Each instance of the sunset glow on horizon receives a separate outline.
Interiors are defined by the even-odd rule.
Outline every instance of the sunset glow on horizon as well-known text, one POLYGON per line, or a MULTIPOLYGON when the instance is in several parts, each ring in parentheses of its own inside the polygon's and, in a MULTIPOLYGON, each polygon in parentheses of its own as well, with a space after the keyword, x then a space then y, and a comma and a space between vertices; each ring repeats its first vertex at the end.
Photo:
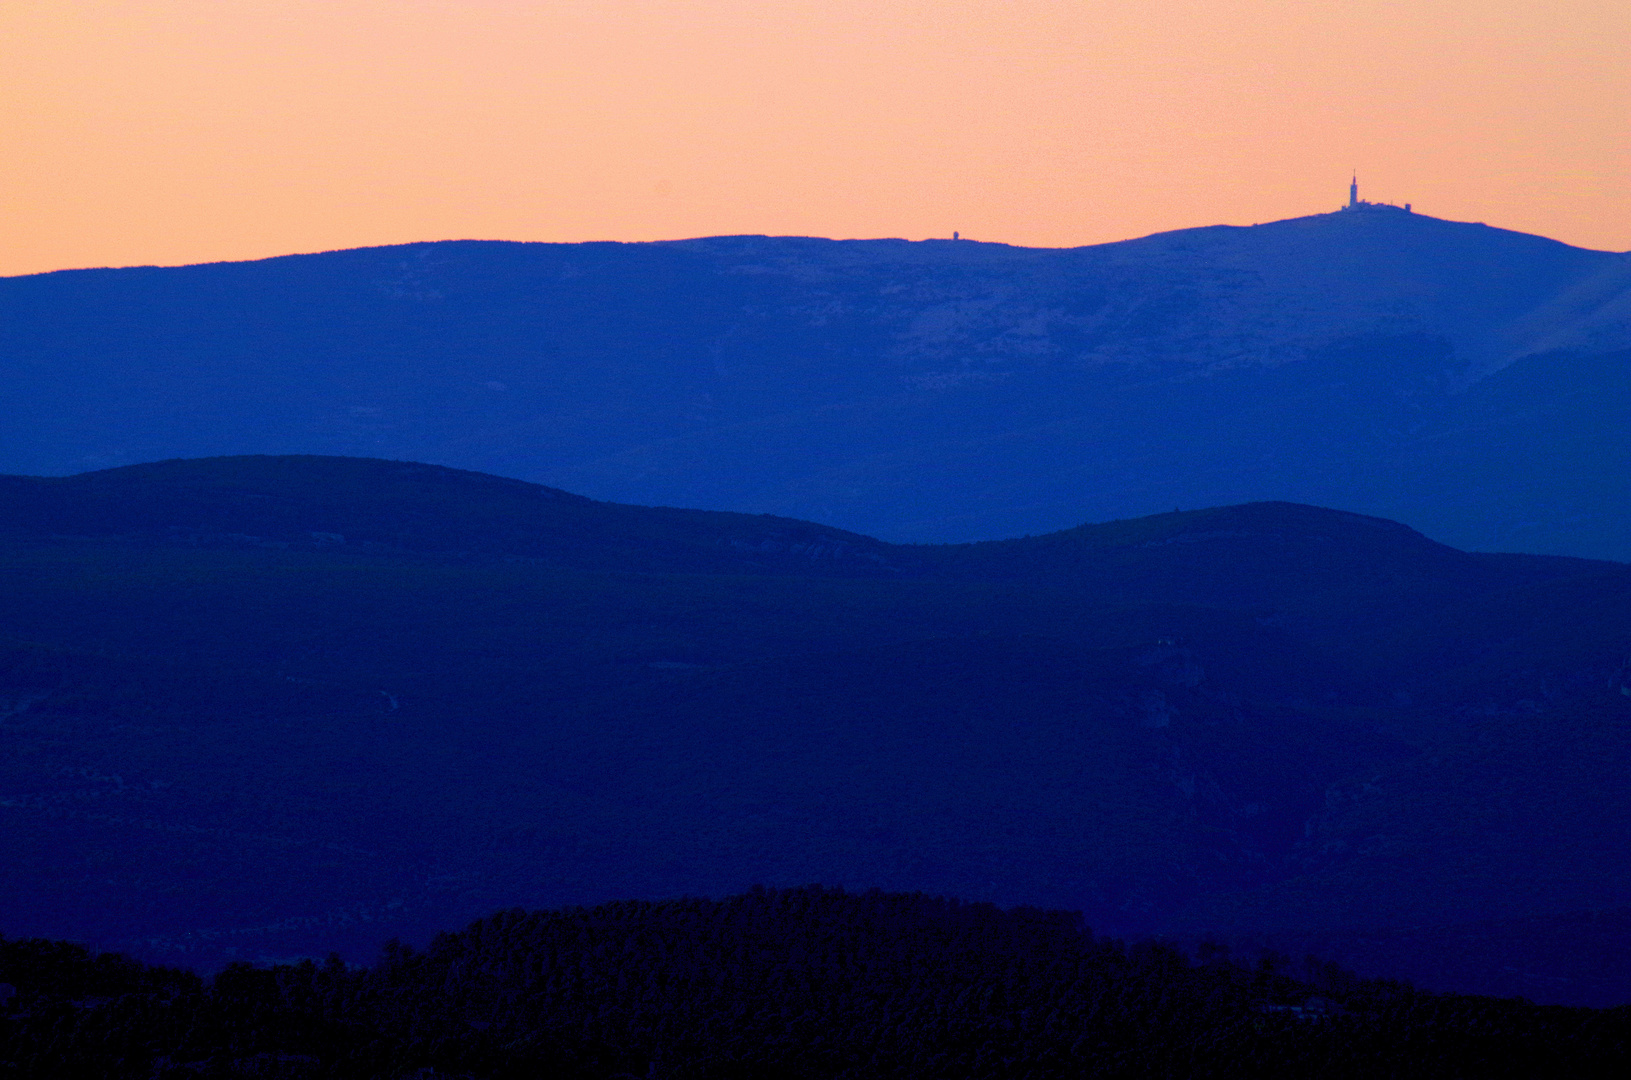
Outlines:
POLYGON ((963 237, 1037 246, 1073 246, 1215 223, 1248 224, 1337 209, 1357 168, 1363 197, 1614 251, 1631 249, 1631 12, 1627 0, 1233 0, 871 0, 13 0, 0 9, 0 116, 9 144, 0 165, 0 276, 83 266, 193 263, 435 239, 644 240, 750 233, 859 237, 963 237))

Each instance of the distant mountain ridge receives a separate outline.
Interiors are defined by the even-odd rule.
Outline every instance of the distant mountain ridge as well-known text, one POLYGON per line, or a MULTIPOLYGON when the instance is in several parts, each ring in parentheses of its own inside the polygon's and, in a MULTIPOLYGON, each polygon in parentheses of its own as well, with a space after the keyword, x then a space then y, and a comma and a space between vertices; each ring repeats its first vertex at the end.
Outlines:
POLYGON ((57 475, 146 460, 245 453, 379 455, 513 476, 620 502, 773 513, 896 540, 957 541, 1036 533, 1167 509, 1276 499, 1342 507, 1402 521, 1454 546, 1631 559, 1631 447, 1616 404, 1631 386, 1631 255, 1581 250, 1539 237, 1376 207, 1242 228, 1215 226, 1078 249, 1028 249, 974 242, 728 237, 646 244, 428 243, 192 267, 73 271, 0 280, 0 472, 57 475))

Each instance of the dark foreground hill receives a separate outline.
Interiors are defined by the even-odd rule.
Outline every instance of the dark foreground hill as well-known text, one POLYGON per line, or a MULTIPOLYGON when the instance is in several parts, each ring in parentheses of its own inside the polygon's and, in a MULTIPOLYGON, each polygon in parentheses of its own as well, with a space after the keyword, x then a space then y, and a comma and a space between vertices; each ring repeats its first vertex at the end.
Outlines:
POLYGON ((418 460, 524 478, 616 501, 776 513, 902 541, 958 541, 1036 533, 1172 509, 1272 500, 1340 506, 1401 521, 1460 548, 1631 558, 1631 445, 1620 407, 1631 387, 1631 260, 1502 230, 1375 208, 1240 228, 1195 229, 1084 249, 1044 250, 965 242, 736 237, 653 244, 432 243, 196 267, 76 271, 0 280, 0 472, 58 474, 173 457, 252 453, 350 454, 418 460))
POLYGON ((365 953, 391 933, 413 940, 497 908, 735 892, 754 884, 876 887, 1076 910, 1107 931, 1308 944, 1329 957, 1439 987, 1603 1004, 1631 1000, 1625 931, 1631 904, 1631 807, 1622 778, 1631 766, 1631 566, 1572 559, 1459 553, 1387 520, 1274 502, 1161 515, 1013 541, 904 547, 784 518, 610 505, 523 483, 430 466, 358 459, 234 458, 163 463, 67 478, 0 481, 0 845, 0 931, 72 939, 205 969, 226 959, 365 953))
POLYGON ((1170 947, 1097 938, 1071 913, 962 904, 907 894, 854 894, 807 888, 729 897, 500 914, 438 938, 422 953, 392 943, 372 968, 349 968, 337 959, 260 969, 234 964, 205 985, 193 973, 151 968, 53 942, 0 940, 0 1071, 14 1075, 355 1077, 559 1077, 580 1080, 774 1077, 981 1080, 1015 1077, 1587 1076, 1612 1074, 1631 1052, 1631 1011, 1538 1007, 1522 1001, 1424 993, 1397 982, 1362 982, 1334 965, 1272 957, 1237 964, 1209 949, 1198 965, 1170 947))

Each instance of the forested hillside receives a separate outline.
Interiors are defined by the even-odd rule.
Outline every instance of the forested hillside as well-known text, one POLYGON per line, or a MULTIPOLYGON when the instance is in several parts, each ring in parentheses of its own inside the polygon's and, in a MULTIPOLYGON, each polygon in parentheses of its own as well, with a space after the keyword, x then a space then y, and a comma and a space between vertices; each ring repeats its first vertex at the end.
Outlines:
POLYGON ((1275 503, 1172 513, 1005 542, 905 547, 782 518, 609 505, 524 483, 410 463, 313 457, 175 461, 76 477, 0 482, 0 856, 15 887, 0 892, 0 933, 74 939, 204 971, 226 960, 369 954, 383 936, 416 940, 496 909, 737 892, 754 884, 876 887, 1077 911, 1106 932, 1296 942, 1372 974, 1406 974, 1425 985, 1579 1003, 1623 1003, 1631 978, 1611 963, 1631 901, 1623 775, 1631 763, 1631 568, 1610 562, 1459 553, 1395 523, 1343 512, 1275 503), (1526 925, 1530 948, 1516 964, 1506 943, 1526 925))
POLYGON ((716 1078, 720 1077, 901 1078, 960 1080, 1066 1077, 1468 1076, 1607 1075, 1627 1058, 1631 1014, 1421 992, 1397 982, 1359 980, 1335 965, 1265 955, 1234 960, 1210 947, 1197 963, 1169 946, 1097 937, 1071 913, 974 905, 907 894, 808 889, 755 891, 717 901, 628 902, 585 909, 504 912, 438 938, 422 953, 391 942, 371 967, 348 967, 337 959, 261 968, 232 965, 209 981, 51 942, 1 940, 0 1072, 12 1075, 358 1077, 716 1078))

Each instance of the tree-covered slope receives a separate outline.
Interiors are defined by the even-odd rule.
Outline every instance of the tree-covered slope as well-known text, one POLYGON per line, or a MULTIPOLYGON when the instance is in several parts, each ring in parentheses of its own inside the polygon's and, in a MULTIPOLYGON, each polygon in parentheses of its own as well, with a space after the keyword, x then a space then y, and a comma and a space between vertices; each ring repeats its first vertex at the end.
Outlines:
MULTIPOLYGON (((875 886, 1086 911, 1095 924, 1120 931, 1325 934, 1521 918, 1552 919, 1619 904, 1631 877, 1607 853, 1629 841, 1609 778, 1631 745, 1631 698, 1620 693, 1631 626, 1631 567, 1580 560, 1459 553, 1389 521, 1313 507, 1271 503, 1160 515, 1007 542, 903 547, 790 520, 609 505, 514 481, 403 462, 243 458, 171 462, 66 478, 0 482, 0 857, 17 887, 0 894, 4 932, 82 939, 178 964, 357 950, 392 932, 411 938, 497 908, 733 892, 753 884, 875 886)), ((1623 993, 1600 979, 1583 1001, 1623 993)))
POLYGON ((349 968, 337 959, 261 968, 235 964, 209 980, 44 940, 1 941, 0 1069, 19 1075, 358 1077, 624 1077, 999 1078, 1197 1076, 1512 1076, 1609 1074, 1627 1053, 1627 1010, 1598 1011, 1421 992, 1398 982, 1367 982, 1313 958, 1294 966, 1271 954, 1242 964, 1207 949, 1199 965, 1171 947, 1097 937, 1071 913, 960 903, 924 895, 803 889, 754 891, 718 901, 631 902, 553 911, 510 910, 438 937, 423 953, 390 942, 377 964, 349 968))

